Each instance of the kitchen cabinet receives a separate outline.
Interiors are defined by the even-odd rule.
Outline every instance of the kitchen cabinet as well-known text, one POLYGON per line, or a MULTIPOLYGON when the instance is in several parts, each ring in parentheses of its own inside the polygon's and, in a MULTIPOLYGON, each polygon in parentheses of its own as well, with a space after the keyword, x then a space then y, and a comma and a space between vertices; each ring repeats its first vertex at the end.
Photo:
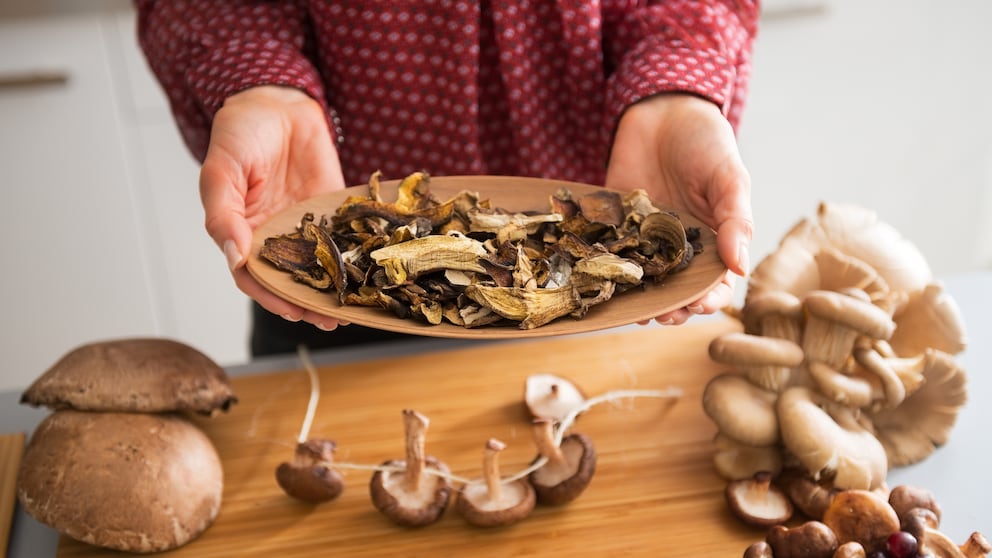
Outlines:
POLYGON ((0 389, 24 387, 62 354, 80 343, 121 336, 152 335, 170 336, 191 343, 223 363, 243 361, 247 300, 234 288, 221 256, 203 230, 196 185, 196 165, 183 150, 166 108, 137 50, 131 11, 0 19, 0 233, 3 237, 3 281, 0 295, 5 327, 0 342, 0 389))

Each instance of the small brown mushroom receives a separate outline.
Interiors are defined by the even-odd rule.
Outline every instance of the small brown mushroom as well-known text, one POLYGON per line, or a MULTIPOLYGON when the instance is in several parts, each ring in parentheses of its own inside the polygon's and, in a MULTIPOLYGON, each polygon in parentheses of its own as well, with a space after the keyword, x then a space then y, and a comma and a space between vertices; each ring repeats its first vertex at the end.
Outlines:
POLYGON ((888 537, 900 529, 900 521, 894 509, 884 500, 874 493, 866 490, 851 489, 839 492, 825 511, 822 521, 833 530, 840 544, 852 541, 860 543, 868 553, 883 551, 888 537))
POLYGON ((208 415, 227 410, 236 400, 224 369, 200 351, 184 343, 162 338, 127 338, 86 344, 71 350, 30 385, 21 398, 21 403, 58 409, 74 409, 88 411, 159 412, 186 411, 208 415))
POLYGON ((560 422, 575 409, 584 404, 586 397, 580 388, 568 379, 552 374, 534 374, 526 377, 524 399, 528 410, 533 418, 548 418, 560 422))
POLYGON ((344 481, 340 474, 331 466, 336 445, 334 441, 322 439, 310 439, 297 444, 293 461, 280 463, 276 471, 276 478, 279 485, 287 495, 302 501, 312 503, 320 503, 330 501, 338 497, 344 489, 344 481))
POLYGON ((728 482, 725 491, 725 497, 732 512, 740 519, 750 525, 758 527, 768 527, 784 523, 793 515, 793 506, 789 499, 784 492, 772 483, 772 475, 767 472, 759 472, 749 479, 744 479, 728 482))
POLYGON ((796 527, 789 528, 783 525, 777 525, 770 528, 766 535, 766 541, 772 547, 774 558, 831 558, 839 545, 837 537, 829 527, 820 521, 808 521, 796 527))
POLYGON ((451 490, 447 479, 440 475, 425 472, 432 469, 445 475, 450 471, 444 463, 431 456, 425 456, 425 433, 430 421, 425 416, 415 411, 407 409, 403 411, 406 446, 406 460, 388 460, 382 464, 382 469, 376 471, 370 481, 370 494, 374 507, 389 519, 401 526, 418 527, 430 524, 438 520, 446 509, 449 502, 451 490))
POLYGON ((941 509, 933 493, 928 489, 921 487, 909 485, 900 485, 893 488, 890 492, 888 498, 888 502, 902 522, 904 517, 914 509, 925 508, 934 514, 935 522, 933 526, 939 525, 941 518, 941 509))
POLYGON ((859 543, 854 541, 850 541, 840 545, 834 553, 832 558, 866 558, 866 553, 864 547, 859 543))
POLYGON ((718 336, 711 341, 708 347, 709 356, 716 362, 733 366, 735 370, 743 372, 752 383, 770 391, 779 392, 788 385, 794 369, 804 361, 804 353, 802 347, 793 341, 738 332, 732 332, 718 336))
POLYGON ((759 541, 750 545, 745 551, 742 558, 774 558, 773 552, 771 546, 765 541, 759 541))
POLYGON ((515 523, 528 516, 534 508, 536 501, 535 491, 526 478, 504 483, 500 476, 498 464, 498 455, 505 447, 504 443, 495 439, 489 439, 486 444, 484 452, 483 469, 484 483, 469 483, 463 487, 455 504, 457 511, 471 524, 482 527, 505 526, 515 523))
POLYGON ((795 507, 810 519, 822 520, 824 513, 838 490, 826 483, 813 480, 807 473, 798 468, 791 467, 784 470, 775 480, 781 486, 795 507))
POLYGON ((546 463, 531 473, 528 478, 536 493, 537 502, 543 505, 557 506, 573 501, 586 489, 593 477, 596 465, 596 451, 590 439, 582 433, 573 433, 563 438, 560 445, 555 443, 554 422, 547 419, 536 419, 533 430, 540 457, 546 458, 546 463))

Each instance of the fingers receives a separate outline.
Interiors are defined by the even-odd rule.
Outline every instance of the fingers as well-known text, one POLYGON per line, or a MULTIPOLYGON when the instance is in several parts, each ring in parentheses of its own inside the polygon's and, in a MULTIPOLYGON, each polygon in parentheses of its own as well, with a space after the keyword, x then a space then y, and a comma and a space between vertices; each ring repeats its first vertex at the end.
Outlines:
POLYGON ((343 322, 335 318, 310 311, 282 299, 267 290, 251 276, 247 269, 243 266, 231 272, 236 284, 244 293, 255 300, 265 309, 289 321, 305 321, 325 331, 332 331, 340 325, 348 325, 347 322, 343 322))
POLYGON ((247 189, 246 179, 238 164, 224 156, 208 153, 200 172, 200 195, 205 214, 205 229, 224 254, 230 270, 238 269, 243 265, 250 249, 252 234, 252 230, 245 217, 244 193, 247 189))
POLYGON ((728 271, 720 282, 700 298, 684 307, 656 317, 655 321, 662 325, 681 325, 685 323, 694 315, 706 315, 713 314, 732 304, 736 277, 732 272, 728 271))

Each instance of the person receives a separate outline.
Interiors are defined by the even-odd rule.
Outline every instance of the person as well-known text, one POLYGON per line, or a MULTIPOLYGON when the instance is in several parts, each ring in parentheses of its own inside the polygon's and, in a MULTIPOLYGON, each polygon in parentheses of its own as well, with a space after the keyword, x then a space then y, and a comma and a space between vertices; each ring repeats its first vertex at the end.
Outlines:
POLYGON ((293 351, 301 341, 316 347, 388 337, 299 307, 267 291, 244 269, 254 229, 277 211, 303 199, 365 182, 376 169, 386 178, 399 178, 419 169, 434 175, 490 174, 547 177, 601 185, 618 190, 645 189, 656 203, 689 212, 717 231, 717 251, 729 269, 723 281, 696 302, 656 318, 661 324, 682 324, 694 314, 714 313, 731 302, 735 279, 748 271, 748 246, 753 232, 749 178, 735 139, 746 97, 759 11, 758 0, 600 0, 531 0, 516 2, 449 0, 398 2, 391 0, 269 1, 229 0, 136 0, 139 45, 167 96, 185 144, 202 165, 199 184, 206 229, 226 257, 237 287, 255 301, 252 354, 293 351))

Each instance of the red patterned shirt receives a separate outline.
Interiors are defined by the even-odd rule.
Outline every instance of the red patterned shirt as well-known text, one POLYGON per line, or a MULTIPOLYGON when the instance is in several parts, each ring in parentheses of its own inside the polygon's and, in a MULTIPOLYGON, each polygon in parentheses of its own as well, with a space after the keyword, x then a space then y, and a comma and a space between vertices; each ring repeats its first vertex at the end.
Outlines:
POLYGON ((592 0, 529 0, 509 2, 490 0, 339 0, 333 1, 136 0, 139 11, 139 40, 148 61, 168 97, 184 139, 197 160, 205 156, 212 118, 228 96, 253 85, 276 84, 299 87, 324 105, 348 184, 362 184, 376 168, 392 179, 422 168, 433 174, 492 174, 551 177, 601 185, 614 127, 626 106, 653 94, 675 91, 690 92, 715 102, 736 127, 743 106, 758 15, 758 0, 592 0))

